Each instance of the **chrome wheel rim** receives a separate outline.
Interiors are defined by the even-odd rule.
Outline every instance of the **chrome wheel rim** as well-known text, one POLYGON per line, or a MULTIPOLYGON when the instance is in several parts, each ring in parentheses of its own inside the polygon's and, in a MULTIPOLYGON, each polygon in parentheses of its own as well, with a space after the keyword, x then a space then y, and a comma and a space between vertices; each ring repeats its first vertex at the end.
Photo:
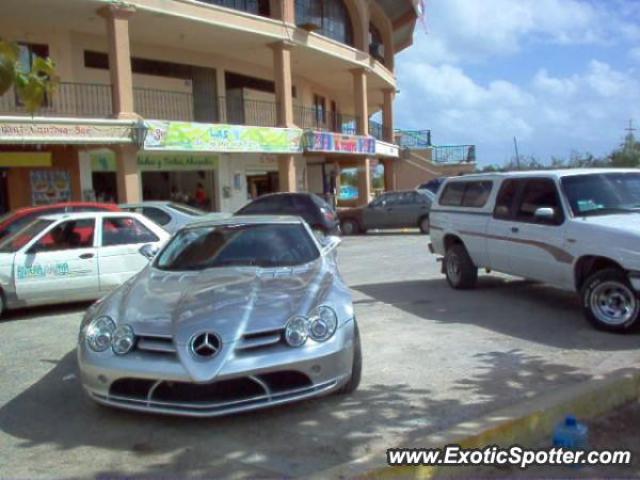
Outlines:
POLYGON ((355 229, 353 223, 349 221, 348 221, 344 223, 342 227, 342 230, 345 235, 352 235, 355 229))
POLYGON ((630 288, 619 282, 610 281, 604 282, 593 289, 590 298, 590 303, 591 311, 599 321, 607 325, 618 326, 626 323, 634 317, 637 307, 637 298, 630 288))
POLYGON ((449 254, 446 267, 448 278, 454 283, 458 283, 460 279, 461 275, 461 267, 459 257, 455 254, 449 254))

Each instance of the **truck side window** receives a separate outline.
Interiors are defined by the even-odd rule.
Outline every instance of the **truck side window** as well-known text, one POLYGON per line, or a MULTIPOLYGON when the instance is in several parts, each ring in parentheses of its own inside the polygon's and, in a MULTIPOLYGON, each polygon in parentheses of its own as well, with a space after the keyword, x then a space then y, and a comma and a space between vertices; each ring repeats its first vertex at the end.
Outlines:
POLYGON ((528 180, 525 187, 515 215, 518 221, 534 223, 543 223, 553 225, 560 225, 563 221, 563 215, 559 200, 558 192, 555 184, 551 179, 532 179, 528 180), (539 208, 552 208, 555 212, 555 218, 545 221, 536 219, 535 212, 539 208))
POLYGON ((466 182, 449 182, 446 186, 440 198, 439 203, 440 205, 449 206, 461 206, 466 184, 466 182))
POLYGON ((467 182, 462 205, 463 207, 481 208, 485 206, 491 192, 493 183, 489 181, 483 181, 481 182, 467 182))
POLYGON ((494 218, 501 219, 511 219, 512 215, 512 208, 518 190, 519 182, 515 180, 506 180, 502 185, 497 197, 494 213, 494 218))

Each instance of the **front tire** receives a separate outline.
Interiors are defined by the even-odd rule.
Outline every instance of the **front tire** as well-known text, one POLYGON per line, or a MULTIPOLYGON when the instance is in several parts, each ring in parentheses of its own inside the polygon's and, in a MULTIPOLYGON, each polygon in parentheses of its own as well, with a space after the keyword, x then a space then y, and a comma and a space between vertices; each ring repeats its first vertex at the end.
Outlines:
POLYGON ((354 220, 350 219, 346 219, 341 221, 341 228, 342 234, 346 236, 355 235, 359 233, 360 229, 358 223, 354 220))
POLYGON ((581 290, 581 295, 583 307, 583 312, 588 321, 597 329, 617 333, 625 333, 638 328, 640 315, 640 302, 625 273, 618 269, 606 269, 595 273, 586 280, 581 290))
POLYGON ((352 371, 349 381, 338 390, 338 394, 350 394, 356 391, 361 381, 362 367, 362 356, 359 330, 354 318, 354 339, 352 371))
POLYGON ((478 273, 478 269, 473 263, 465 247, 461 244, 455 244, 448 249, 444 258, 444 267, 447 280, 450 286, 454 289, 470 289, 474 288, 477 282, 478 273))
POLYGON ((424 216, 419 220, 418 225, 420 230, 422 234, 429 234, 430 230, 430 221, 428 216, 424 216))

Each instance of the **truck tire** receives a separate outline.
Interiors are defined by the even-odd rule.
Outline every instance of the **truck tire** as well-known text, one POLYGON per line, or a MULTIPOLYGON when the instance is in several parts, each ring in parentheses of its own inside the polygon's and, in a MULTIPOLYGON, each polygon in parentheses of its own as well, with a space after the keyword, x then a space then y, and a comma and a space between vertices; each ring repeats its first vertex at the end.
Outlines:
POLYGON ((430 230, 430 222, 429 217, 428 215, 421 217, 418 223, 418 226, 422 234, 429 234, 430 230))
POLYGON ((353 235, 360 233, 360 228, 358 224, 355 220, 349 219, 345 219, 341 221, 341 228, 342 234, 346 236, 353 235))
POLYGON ((354 351, 351 376, 348 382, 339 389, 337 393, 340 394, 350 394, 357 390, 361 380, 362 368, 362 356, 359 330, 354 318, 354 351))
POLYGON ((461 244, 453 244, 447 251, 444 258, 444 269, 448 283, 454 289, 470 289, 474 288, 477 282, 478 273, 478 269, 473 263, 467 252, 466 248, 461 244))
POLYGON ((0 289, 0 317, 1 319, 5 308, 5 301, 3 292, 0 289))
POLYGON ((617 333, 625 333, 637 329, 639 325, 640 301, 637 294, 632 287, 625 273, 621 269, 612 268, 599 271, 590 276, 585 282, 580 292, 585 317, 594 327, 600 330, 617 333))

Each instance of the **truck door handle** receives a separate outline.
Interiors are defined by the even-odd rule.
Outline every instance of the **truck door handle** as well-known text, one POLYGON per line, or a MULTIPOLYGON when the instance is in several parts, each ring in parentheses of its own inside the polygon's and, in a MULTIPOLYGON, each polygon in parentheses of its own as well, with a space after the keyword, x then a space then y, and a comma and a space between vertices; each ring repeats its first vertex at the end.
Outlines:
POLYGON ((92 253, 84 253, 86 254, 82 254, 78 257, 81 259, 90 259, 94 257, 94 254, 92 253))
POLYGON ((511 229, 512 233, 519 233, 519 228, 517 227, 512 227, 511 229))

